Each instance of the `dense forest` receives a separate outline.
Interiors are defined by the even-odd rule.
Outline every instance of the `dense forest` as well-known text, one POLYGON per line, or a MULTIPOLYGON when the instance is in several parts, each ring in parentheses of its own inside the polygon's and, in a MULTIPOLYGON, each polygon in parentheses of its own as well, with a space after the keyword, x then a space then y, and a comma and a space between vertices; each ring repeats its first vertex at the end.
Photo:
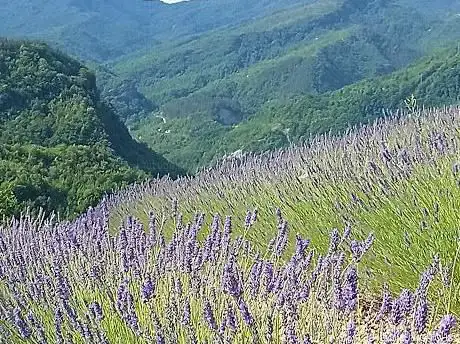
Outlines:
POLYGON ((112 108, 100 99, 96 85, 95 75, 76 61, 42 43, 21 41, 0 40, 0 176, 0 215, 16 214, 27 206, 35 208, 41 207, 48 211, 58 211, 64 216, 71 216, 81 212, 101 198, 104 193, 121 186, 153 176, 178 173, 180 170, 144 145, 134 141, 112 108))

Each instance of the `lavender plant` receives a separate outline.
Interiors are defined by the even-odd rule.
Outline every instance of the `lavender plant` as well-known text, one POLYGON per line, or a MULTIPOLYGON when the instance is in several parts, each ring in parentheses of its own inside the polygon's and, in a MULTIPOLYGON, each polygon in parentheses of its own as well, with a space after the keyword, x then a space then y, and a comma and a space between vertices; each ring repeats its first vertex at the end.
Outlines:
MULTIPOLYGON (((282 244, 290 229, 289 225, 278 211, 278 232, 273 246, 263 252, 258 251, 245 236, 228 237, 235 228, 248 232, 252 229, 247 223, 236 223, 229 217, 214 216, 208 229, 204 228, 204 215, 196 215, 193 222, 183 223, 180 216, 168 220, 176 226, 170 240, 165 240, 158 220, 152 213, 148 229, 133 217, 128 217, 116 234, 110 234, 107 216, 101 209, 91 209, 74 223, 60 223, 47 220, 24 217, 1 227, 1 294, 0 320, 2 341, 6 343, 203 343, 363 343, 371 340, 388 343, 452 343, 460 338, 455 334, 456 320, 453 314, 441 315, 438 308, 427 301, 428 289, 439 276, 439 263, 436 259, 422 275, 417 290, 404 289, 399 296, 391 296, 386 288, 382 297, 366 294, 359 277, 363 256, 372 251, 373 235, 363 242, 353 239, 350 229, 331 231, 328 250, 322 255, 311 246, 309 240, 297 235, 294 252, 285 259, 286 245, 282 244), (203 232, 204 240, 196 239, 199 232, 203 232)), ((252 226, 259 220, 251 212, 252 226)))

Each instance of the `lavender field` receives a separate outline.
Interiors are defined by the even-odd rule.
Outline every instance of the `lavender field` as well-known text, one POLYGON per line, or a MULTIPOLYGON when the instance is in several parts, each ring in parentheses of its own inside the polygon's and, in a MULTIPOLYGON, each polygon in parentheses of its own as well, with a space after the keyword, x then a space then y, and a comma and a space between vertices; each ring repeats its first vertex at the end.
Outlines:
POLYGON ((228 159, 192 178, 154 180, 107 197, 75 221, 64 223, 51 218, 24 216, 18 220, 4 220, 0 230, 0 343, 460 343, 456 317, 460 314, 460 206, 460 108, 446 108, 390 118, 349 132, 341 138, 317 137, 302 146, 265 154, 228 159))

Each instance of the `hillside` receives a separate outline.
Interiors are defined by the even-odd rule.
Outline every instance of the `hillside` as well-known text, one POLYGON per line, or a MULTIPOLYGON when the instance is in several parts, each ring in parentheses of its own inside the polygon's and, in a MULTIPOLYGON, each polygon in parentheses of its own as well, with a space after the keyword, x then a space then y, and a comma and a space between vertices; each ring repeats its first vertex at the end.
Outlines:
MULTIPOLYGON (((365 240, 371 232, 375 235, 372 252, 359 269, 364 280, 360 286, 372 290, 386 281, 395 295, 403 288, 416 288, 420 275, 435 256, 439 255, 442 267, 449 271, 449 281, 456 286, 451 293, 445 294, 440 282, 436 282, 432 296, 441 308, 447 305, 458 315, 460 311, 460 288, 450 278, 459 279, 460 266, 456 260, 460 250, 457 230, 460 219, 458 212, 459 174, 458 163, 460 158, 458 133, 460 112, 459 106, 400 113, 395 116, 387 116, 336 137, 325 134, 313 137, 306 142, 284 149, 258 154, 249 154, 220 161, 216 166, 203 170, 193 181, 181 180, 171 183, 160 182, 136 187, 112 197, 113 207, 109 204, 111 225, 115 226, 129 214, 147 226, 149 210, 154 210, 155 218, 162 219, 165 213, 183 214, 181 218, 184 223, 193 222, 196 208, 206 214, 229 214, 231 210, 234 237, 247 239, 266 258, 265 250, 270 250, 270 240, 275 237, 280 229, 274 216, 278 207, 290 227, 286 259, 294 255, 298 236, 310 239, 318 254, 326 254, 331 239, 329 229, 337 228, 342 232, 349 226, 358 240, 365 240), (257 221, 248 228, 243 225, 247 222, 246 214, 257 208, 257 221)), ((176 229, 171 221, 168 226, 162 225, 164 235, 169 239, 176 229)), ((204 239, 208 233, 205 228, 198 237, 204 239)), ((212 223, 210 217, 203 227, 212 223)), ((367 118, 373 118, 372 111, 367 118)))
MULTIPOLYGON (((192 171, 212 160, 221 145, 219 154, 233 152, 226 142, 228 136, 245 131, 246 122, 262 122, 267 119, 266 109, 278 104, 289 104, 300 98, 313 96, 319 101, 332 92, 365 79, 387 75, 405 68, 427 54, 432 55, 442 48, 455 46, 459 36, 460 21, 455 11, 458 7, 457 2, 436 2, 428 12, 413 1, 379 1, 327 0, 298 5, 240 26, 216 30, 185 40, 162 44, 152 49, 150 53, 139 53, 109 65, 119 78, 133 80, 139 91, 155 106, 134 120, 127 120, 134 135, 171 159, 192 171)), ((253 137, 236 134, 242 147, 251 147, 253 137)), ((277 147, 280 144, 259 144, 262 149, 277 147)), ((409 89, 397 103, 401 103, 410 94, 409 89)), ((304 130, 303 135, 307 136, 316 130, 304 130)), ((263 132, 268 135, 264 140, 272 141, 271 134, 263 132)), ((304 126, 301 118, 297 126, 304 126)), ((274 135, 281 136, 277 129, 274 135)))
MULTIPOLYGON (((38 8, 25 0, 2 5, 6 13, 19 13, 0 20, 0 27, 5 34, 38 37, 50 40, 70 53, 91 61, 91 68, 96 71, 101 98, 112 105, 136 138, 191 172, 226 154, 242 149, 261 150, 282 146, 312 133, 325 131, 329 122, 314 117, 315 125, 305 125, 308 119, 300 118, 297 124, 289 119, 289 125, 276 125, 279 112, 289 110, 292 103, 321 102, 335 91, 366 79, 387 75, 403 69, 424 56, 430 55, 443 48, 457 46, 460 29, 460 1, 446 0, 433 2, 409 0, 302 0, 253 2, 244 0, 194 0, 169 6, 158 1, 141 1, 130 3, 114 1, 104 3, 80 0, 50 1, 38 8), (303 128, 287 134, 291 127, 303 128), (271 117, 276 123, 267 124, 271 117)), ((400 104, 412 93, 408 90, 396 103, 400 104)), ((348 113, 350 122, 355 124, 357 115, 348 113)), ((383 102, 385 106, 393 108, 393 102, 383 102)), ((332 112, 327 116, 344 116, 332 112)))
POLYGON ((460 0, 191 0, 168 6, 160 0, 46 0, 39 4, 34 0, 0 1, 0 34, 55 40, 52 46, 40 41, 0 39, 0 343, 17 344, 250 344, 460 344, 460 0), (90 60, 81 63, 66 53, 90 60))
POLYGON ((27 206, 44 207, 46 211, 56 210, 65 216, 73 216, 97 201, 104 193, 120 186, 152 176, 169 174, 175 175, 180 170, 163 158, 132 138, 113 110, 99 99, 95 76, 81 64, 41 43, 0 40, 0 169, 2 177, 0 184, 0 215, 16 214, 27 206))
POLYGON ((203 117, 156 118, 147 118, 131 126, 134 135, 167 156, 172 161, 178 162, 191 169, 207 164, 214 159, 239 150, 247 151, 260 151, 271 150, 304 140, 314 134, 328 132, 336 133, 344 130, 350 126, 368 122, 383 115, 385 110, 395 110, 406 107, 405 100, 414 93, 419 106, 441 106, 445 104, 456 104, 460 96, 460 57, 456 48, 442 51, 386 76, 376 77, 356 83, 338 90, 318 95, 297 96, 288 101, 274 100, 266 104, 250 118, 232 126, 227 126, 203 117))

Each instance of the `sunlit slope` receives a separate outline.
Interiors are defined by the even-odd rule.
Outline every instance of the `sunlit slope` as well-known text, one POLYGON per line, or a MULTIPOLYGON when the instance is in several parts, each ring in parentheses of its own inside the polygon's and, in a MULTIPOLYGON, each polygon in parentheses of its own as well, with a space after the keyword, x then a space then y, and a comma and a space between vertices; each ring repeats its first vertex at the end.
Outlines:
MULTIPOLYGON (((331 92, 367 79, 400 72, 426 54, 433 55, 440 48, 446 46, 455 47, 460 22, 454 12, 440 3, 437 11, 420 10, 413 1, 376 1, 366 2, 349 0, 320 2, 294 7, 238 27, 218 30, 180 42, 175 42, 155 48, 151 52, 120 61, 112 67, 120 77, 136 80, 140 91, 156 106, 152 115, 145 114, 142 120, 128 121, 132 132, 140 139, 191 171, 237 149, 256 150, 272 149, 297 141, 298 137, 341 127, 331 118, 338 117, 353 124, 362 115, 352 114, 345 108, 332 112, 328 103, 333 104, 337 99, 331 92), (294 104, 302 98, 306 99, 300 101, 315 109, 315 115, 296 110, 294 104), (327 120, 320 113, 324 105, 327 109, 327 120), (287 123, 279 124, 278 117, 287 123), (255 133, 246 135, 253 128, 255 133)), ((380 102, 385 107, 393 108, 394 102, 400 105, 411 92, 399 92, 407 85, 403 79, 404 86, 400 86, 394 94, 403 95, 395 101, 380 102)), ((373 96, 373 100, 352 96, 365 102, 372 102, 379 96, 373 96)))

